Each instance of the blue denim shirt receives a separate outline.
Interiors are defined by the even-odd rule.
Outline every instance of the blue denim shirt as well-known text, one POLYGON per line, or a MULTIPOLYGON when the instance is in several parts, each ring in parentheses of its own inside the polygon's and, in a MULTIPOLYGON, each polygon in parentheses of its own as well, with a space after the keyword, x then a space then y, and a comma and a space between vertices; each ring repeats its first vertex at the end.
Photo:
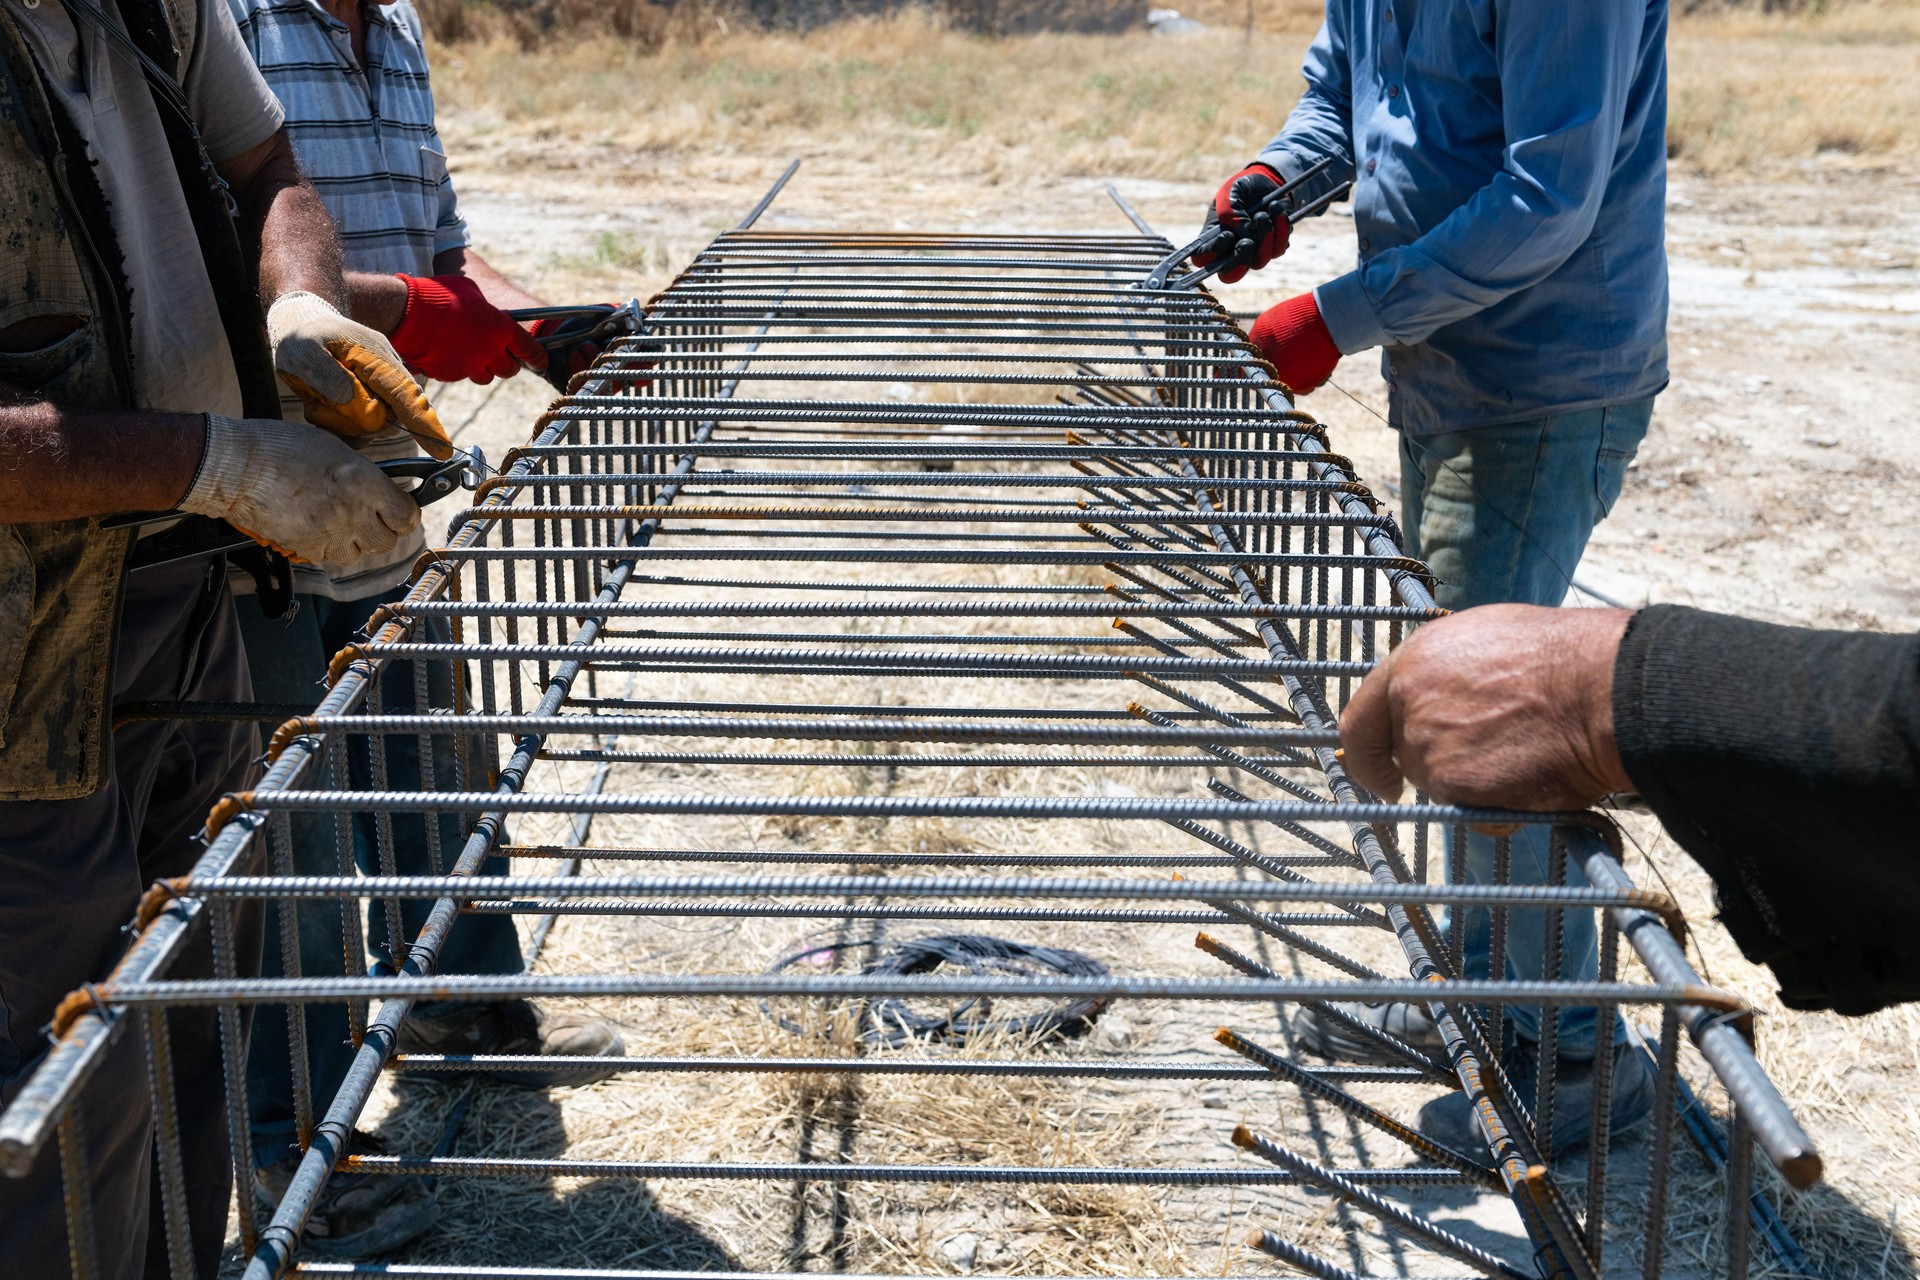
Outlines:
POLYGON ((1667 270, 1664 243, 1667 0, 1327 0, 1326 20, 1305 58, 1306 92, 1259 159, 1286 175, 1329 155, 1336 163, 1302 193, 1305 198, 1350 177, 1360 266, 1316 290, 1317 301, 1336 346, 1349 353, 1381 345, 1394 426, 1418 436, 1651 397, 1666 384, 1667 270))

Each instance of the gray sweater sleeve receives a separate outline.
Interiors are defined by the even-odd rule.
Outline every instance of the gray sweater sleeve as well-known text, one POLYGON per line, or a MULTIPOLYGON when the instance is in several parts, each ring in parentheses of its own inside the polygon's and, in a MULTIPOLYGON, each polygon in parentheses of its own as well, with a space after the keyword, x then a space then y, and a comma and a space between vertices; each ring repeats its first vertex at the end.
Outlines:
POLYGON ((1820 631, 1771 625, 1674 606, 1652 606, 1633 619, 1616 658, 1613 703, 1617 743, 1628 774, 1670 833, 1714 879, 1722 919, 1748 957, 1772 967, 1786 1005, 1858 1014, 1920 997, 1920 637, 1820 631))

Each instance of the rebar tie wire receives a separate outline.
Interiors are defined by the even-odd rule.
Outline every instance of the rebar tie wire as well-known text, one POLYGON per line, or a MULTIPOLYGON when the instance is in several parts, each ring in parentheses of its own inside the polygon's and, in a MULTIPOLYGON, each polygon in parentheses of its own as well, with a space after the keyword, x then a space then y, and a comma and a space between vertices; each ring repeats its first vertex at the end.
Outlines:
MULTIPOLYGON (((1684 960, 1676 905, 1631 884, 1604 819, 1381 803, 1352 786, 1336 753, 1335 715, 1372 665, 1436 610, 1422 567, 1324 428, 1286 399, 1228 314, 1207 293, 1137 287, 1171 246, 1132 214, 1139 234, 1073 236, 755 231, 752 217, 705 249, 546 414, 417 568, 410 590, 335 660, 326 699, 275 733, 264 778, 209 817, 207 851, 190 875, 150 894, 122 962, 62 1006, 53 1047, 0 1119, 0 1167, 18 1174, 59 1126, 79 1133, 78 1095, 130 1009, 373 1001, 353 1070, 335 1097, 312 1099, 317 1136, 249 1263, 247 1280, 373 1272, 298 1257, 299 1232, 330 1171, 493 1178, 580 1176, 781 1182, 1319 1188, 1407 1256, 1501 1275, 1595 1276, 1585 1225, 1538 1156, 1530 1111, 1501 1070, 1483 1020, 1494 1006, 1654 1006, 1704 1054, 1773 1166, 1797 1186, 1819 1177, 1820 1157, 1752 1056, 1742 1004, 1702 982, 1684 960), (862 1058, 627 1056, 622 1072, 913 1072, 1082 1081, 1117 1090, 1168 1078, 1277 1089, 1365 1120, 1369 1137, 1304 1157, 1243 1130, 1236 1140, 1271 1164, 1193 1167, 1142 1156, 1137 1165, 821 1164, 342 1155, 383 1070, 525 1072, 534 1058, 392 1056, 393 1031, 416 999, 765 998, 853 1012, 882 1001, 1034 998, 1182 1002, 1221 1023, 1251 1003, 1402 999, 1430 1005, 1448 1045, 1435 1057, 1383 1036, 1392 1066, 1305 1064, 1227 1031, 1190 1065, 1073 1049, 968 1060, 919 1035, 862 1058), (1109 972, 1027 978, 947 972, 748 973, 726 952, 691 972, 439 977, 434 968, 448 929, 463 911, 679 921, 734 919, 781 951, 820 944, 796 919, 837 924, 843 939, 967 918, 1042 926, 1109 972), (199 912, 236 900, 372 902, 433 904, 395 976, 183 979, 168 972, 199 912), (1604 911, 1648 975, 1595 983, 1462 977, 1436 931, 1439 911, 1604 911), (289 813, 457 826, 443 875, 235 876, 267 819, 289 813), (1589 888, 1415 881, 1402 853, 1465 821, 1548 823, 1589 888), (1438 1077, 1467 1092, 1494 1148, 1493 1168, 1432 1166, 1432 1147, 1349 1087, 1438 1077), (1500 1259, 1368 1188, 1489 1183, 1511 1196, 1530 1237, 1500 1259), (740 822, 834 823, 828 848, 855 875, 805 875, 829 855, 800 838, 789 852, 801 874, 715 874, 726 862, 781 863, 782 844, 740 849, 740 822), (333 774, 326 760, 383 759, 398 740, 421 742, 452 771, 415 792, 374 789, 333 774), (1264 964, 1203 933, 1218 974, 1172 969, 1142 939, 1195 923, 1270 949, 1264 964), (967 840, 952 851, 902 849, 887 826, 917 818, 947 822, 967 840), (434 672, 412 711, 388 711, 378 690, 404 661, 434 672), (581 875, 479 875, 497 853, 580 864, 581 875), (1072 847, 969 853, 991 823, 1072 847), (601 792, 530 782, 540 766, 594 766, 601 792), (934 770, 992 768, 996 791, 951 793, 934 770), (878 777, 868 794, 808 794, 808 777, 878 777), (1131 868, 1231 868, 1240 879, 1150 880, 1131 868), (593 816, 680 824, 576 839, 593 816), (748 618, 812 620, 792 631, 726 629, 748 618), (678 632, 613 631, 632 618, 680 619, 678 632), (611 866, 644 859, 645 876, 595 872, 596 848, 611 866), (676 560, 746 566, 681 572, 676 560)), ((1326 1276, 1354 1272, 1263 1229, 1254 1247, 1326 1276)), ((379 1273, 535 1277, 543 1268, 434 1266, 379 1273)), ((1676 1051, 1658 1063, 1666 1098, 1676 1097, 1676 1051)))

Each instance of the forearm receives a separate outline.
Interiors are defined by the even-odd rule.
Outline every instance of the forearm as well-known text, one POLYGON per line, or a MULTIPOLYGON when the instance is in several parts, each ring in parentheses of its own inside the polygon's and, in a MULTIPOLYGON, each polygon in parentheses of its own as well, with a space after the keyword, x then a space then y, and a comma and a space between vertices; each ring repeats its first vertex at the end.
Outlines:
POLYGON ((284 129, 257 148, 221 167, 240 205, 243 236, 257 255, 259 288, 263 309, 283 294, 300 291, 312 293, 337 307, 345 307, 347 300, 336 227, 324 205, 300 171, 284 129))
MULTIPOLYGON (((397 275, 348 271, 345 278, 350 310, 353 319, 391 335, 398 329, 405 317, 408 299, 407 284, 397 275)), ((462 275, 474 283, 488 302, 503 311, 545 305, 540 299, 519 288, 471 249, 460 248, 442 252, 434 259, 434 275, 462 275)))
POLYGON ((406 284, 399 276, 381 273, 347 272, 345 281, 351 318, 391 336, 404 319, 408 294, 406 284))
POLYGON ((478 286, 486 300, 501 310, 512 310, 546 305, 543 301, 514 284, 471 248, 463 247, 444 251, 435 257, 434 272, 440 275, 456 274, 465 276, 478 286))
MULTIPOLYGON (((1676 840, 1714 877, 1724 918, 1749 956, 1773 964, 1789 1002, 1832 1004, 1845 1010, 1855 981, 1832 977, 1850 953, 1823 940, 1844 918, 1920 891, 1920 868, 1909 858, 1913 816, 1920 803, 1920 637, 1810 631, 1656 605, 1638 615, 1619 648, 1613 690, 1615 737, 1626 772, 1676 840)), ((1874 945, 1869 931, 1859 931, 1857 946, 1874 945)))
POLYGON ((68 410, 0 386, 0 505, 9 523, 28 524, 139 511, 164 511, 175 507, 190 486, 200 464, 205 436, 205 419, 197 414, 68 410))

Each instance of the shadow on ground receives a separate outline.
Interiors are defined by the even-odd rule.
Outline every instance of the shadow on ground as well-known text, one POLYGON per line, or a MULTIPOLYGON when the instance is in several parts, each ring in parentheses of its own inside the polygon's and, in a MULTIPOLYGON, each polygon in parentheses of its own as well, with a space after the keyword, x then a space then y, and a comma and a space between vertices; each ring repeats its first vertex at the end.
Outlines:
MULTIPOLYGON (((572 1180, 461 1177, 440 1179, 437 1190, 441 1210, 439 1224, 418 1242, 387 1260, 414 1263, 472 1261, 479 1240, 490 1265, 618 1267, 667 1270, 734 1271, 742 1268, 730 1251, 691 1221, 662 1209, 644 1180, 618 1177, 572 1180)), ((544 1091, 485 1086, 476 1089, 451 1155, 539 1159, 585 1155, 570 1148, 559 1105, 544 1091)), ((398 1103, 379 1132, 398 1150, 425 1150, 435 1145, 460 1087, 407 1081, 397 1087, 398 1103)))

